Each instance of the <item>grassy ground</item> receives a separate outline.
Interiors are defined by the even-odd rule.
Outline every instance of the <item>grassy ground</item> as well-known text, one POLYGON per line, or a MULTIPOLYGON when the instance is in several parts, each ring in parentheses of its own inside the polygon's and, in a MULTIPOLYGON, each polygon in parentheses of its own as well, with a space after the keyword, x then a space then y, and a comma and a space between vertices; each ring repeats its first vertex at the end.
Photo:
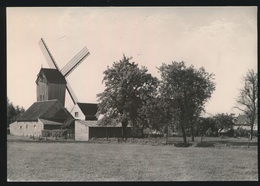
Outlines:
POLYGON ((222 145, 222 141, 227 139, 212 138, 211 141, 220 141, 214 143, 220 145, 218 146, 207 148, 200 148, 193 146, 187 148, 175 147, 172 145, 160 145, 160 141, 164 139, 154 139, 154 143, 144 145, 139 143, 130 142, 126 143, 93 143, 66 143, 62 142, 50 143, 30 143, 32 142, 9 140, 7 143, 7 178, 11 181, 108 181, 223 181, 258 180, 258 175, 257 146, 252 146, 248 149, 246 145, 229 146, 223 145, 238 140, 246 142, 246 139, 232 139, 222 145))

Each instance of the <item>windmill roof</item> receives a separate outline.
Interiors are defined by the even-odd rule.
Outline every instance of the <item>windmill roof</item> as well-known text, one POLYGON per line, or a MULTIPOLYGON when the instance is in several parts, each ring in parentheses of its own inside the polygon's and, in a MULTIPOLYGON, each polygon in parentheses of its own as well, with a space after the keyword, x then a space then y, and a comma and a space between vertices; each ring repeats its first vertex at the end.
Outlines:
POLYGON ((98 110, 97 104, 93 103, 77 103, 77 104, 85 116, 95 116, 96 112, 97 114, 97 108, 98 110))
POLYGON ((18 118, 17 121, 36 121, 41 118, 42 119, 53 120, 60 121, 65 120, 70 117, 73 118, 73 117, 67 110, 59 101, 55 99, 56 100, 42 101, 33 103, 25 112, 25 113, 18 118))
POLYGON ((66 84, 66 81, 64 77, 59 70, 55 69, 47 68, 41 68, 40 72, 39 73, 39 74, 42 73, 44 74, 46 78, 49 83, 64 84, 66 84))

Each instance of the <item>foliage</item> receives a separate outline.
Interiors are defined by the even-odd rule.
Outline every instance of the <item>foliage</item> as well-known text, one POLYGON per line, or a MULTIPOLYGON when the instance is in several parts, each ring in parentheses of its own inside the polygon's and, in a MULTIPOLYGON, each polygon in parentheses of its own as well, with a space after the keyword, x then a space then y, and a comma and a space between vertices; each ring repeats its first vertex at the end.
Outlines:
POLYGON ((201 137, 201 142, 199 143, 202 143, 203 137, 208 136, 211 134, 214 129, 215 121, 212 117, 205 117, 207 118, 200 117, 197 122, 196 124, 196 128, 198 132, 201 137))
MULTIPOLYGON (((97 95, 99 103, 98 106, 98 114, 104 114, 107 118, 102 121, 112 120, 120 122, 122 124, 123 134, 126 138, 126 128, 129 123, 134 127, 141 128, 147 126, 148 121, 147 116, 150 111, 150 104, 149 100, 154 97, 157 87, 157 79, 147 72, 147 68, 143 67, 139 68, 135 62, 129 62, 133 58, 128 58, 123 55, 123 59, 118 62, 114 62, 112 66, 107 68, 104 72, 103 84, 105 83, 105 91, 97 95)), ((101 124, 105 125, 110 123, 101 122, 101 124)))
POLYGON ((213 81, 213 74, 207 73, 203 67, 197 70, 193 66, 187 67, 184 62, 173 62, 169 65, 163 64, 158 68, 162 79, 160 88, 160 92, 163 103, 164 108, 166 108, 168 112, 167 115, 167 119, 172 123, 179 126, 182 130, 184 143, 186 143, 186 136, 185 129, 193 127, 193 121, 197 119, 204 108, 205 103, 210 99, 211 95, 215 89, 215 84, 213 81))
POLYGON ((257 117, 258 111, 258 73, 254 72, 254 70, 248 70, 247 74, 243 78, 244 86, 241 90, 240 88, 239 96, 237 99, 238 106, 236 106, 236 108, 243 112, 247 117, 248 119, 248 124, 252 125, 251 126, 251 138, 252 140, 253 132, 253 125, 258 116, 257 117))
POLYGON ((188 147, 193 145, 190 143, 175 143, 173 144, 177 147, 188 147))
POLYGON ((228 129, 232 128, 232 127, 234 124, 234 115, 232 114, 222 113, 218 113, 220 114, 216 114, 213 118, 215 120, 215 124, 216 128, 221 130, 222 129, 228 129))
POLYGON ((214 144, 210 142, 200 142, 196 144, 196 147, 214 147, 214 144))
POLYGON ((25 111, 23 107, 15 106, 12 104, 13 103, 9 101, 8 96, 7 99, 7 123, 9 127, 9 124, 17 120, 18 117, 22 115, 25 111))

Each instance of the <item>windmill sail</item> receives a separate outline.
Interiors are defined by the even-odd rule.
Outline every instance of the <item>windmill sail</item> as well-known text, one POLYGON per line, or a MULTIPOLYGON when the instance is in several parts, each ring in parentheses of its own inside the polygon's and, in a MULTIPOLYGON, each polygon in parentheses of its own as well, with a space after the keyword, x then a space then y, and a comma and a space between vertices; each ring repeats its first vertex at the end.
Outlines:
POLYGON ((73 58, 62 68, 61 73, 66 77, 83 61, 85 61, 83 60, 87 58, 90 53, 86 47, 85 47, 73 58))
POLYGON ((48 63, 51 68, 57 68, 55 69, 59 70, 59 68, 53 57, 48 48, 46 44, 43 39, 42 37, 40 41, 39 40, 39 45, 44 55, 44 56, 46 59, 48 63))
POLYGON ((74 104, 77 104, 75 103, 79 102, 77 98, 70 85, 68 81, 67 80, 66 88, 74 104))

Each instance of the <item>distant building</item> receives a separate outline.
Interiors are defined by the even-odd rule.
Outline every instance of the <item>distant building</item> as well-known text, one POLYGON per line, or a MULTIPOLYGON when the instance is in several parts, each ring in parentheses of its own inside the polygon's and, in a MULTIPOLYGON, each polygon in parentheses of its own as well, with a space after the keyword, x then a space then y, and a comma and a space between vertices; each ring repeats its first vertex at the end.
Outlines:
POLYGON ((73 116, 68 112, 58 100, 50 100, 48 101, 41 101, 33 103, 25 112, 23 115, 18 118, 15 122, 11 123, 9 127, 10 129, 10 134, 20 136, 41 136, 42 134, 42 130, 50 130, 57 129, 66 128, 73 124, 74 120, 73 116))
MULTIPOLYGON (((239 115, 236 119, 235 124, 233 126, 233 130, 241 129, 250 130, 251 130, 251 127, 249 123, 248 122, 247 116, 245 115, 239 115)), ((253 126, 253 130, 258 130, 257 117, 256 119, 253 126)))

